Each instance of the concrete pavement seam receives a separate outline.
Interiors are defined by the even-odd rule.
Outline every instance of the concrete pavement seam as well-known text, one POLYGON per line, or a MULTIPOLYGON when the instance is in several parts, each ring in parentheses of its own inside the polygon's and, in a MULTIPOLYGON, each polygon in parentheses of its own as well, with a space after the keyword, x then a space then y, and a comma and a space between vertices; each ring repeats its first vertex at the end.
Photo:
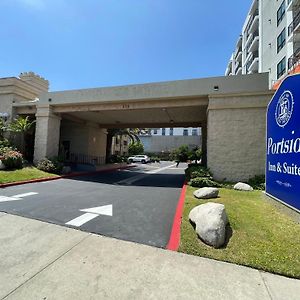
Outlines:
POLYGON ((273 298, 270 291, 268 286, 265 280, 262 275, 262 272, 258 270, 260 276, 264 285, 271 300, 273 300, 273 298))
POLYGON ((37 272, 33 275, 18 286, 15 288, 2 298, 0 299, 2 300, 6 299, 16 291, 20 288, 25 285, 35 277, 41 273, 45 270, 50 266, 56 262, 68 253, 85 240, 92 235, 91 233, 87 233, 87 235, 78 242, 71 247, 52 261, 42 268, 37 272))

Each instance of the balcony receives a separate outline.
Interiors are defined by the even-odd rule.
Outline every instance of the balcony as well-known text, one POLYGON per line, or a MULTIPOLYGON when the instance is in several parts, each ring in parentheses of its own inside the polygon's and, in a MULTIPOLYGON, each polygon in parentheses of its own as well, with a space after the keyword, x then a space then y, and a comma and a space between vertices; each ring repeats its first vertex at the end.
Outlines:
POLYGON ((253 52, 251 56, 246 65, 246 70, 248 74, 251 73, 257 73, 258 71, 258 61, 259 63, 258 51, 254 51, 256 52, 253 52))
POLYGON ((239 47, 236 51, 234 56, 235 58, 236 59, 234 60, 241 61, 242 55, 242 47, 239 47))
POLYGON ((259 38, 259 34, 258 30, 256 31, 255 31, 250 39, 247 47, 246 50, 247 53, 256 51, 257 49, 258 51, 259 38))
POLYGON ((298 12, 294 18, 293 19, 292 23, 289 25, 288 30, 288 36, 290 36, 294 33, 299 33, 300 31, 300 11, 298 11, 298 12))
POLYGON ((242 51, 239 51, 236 57, 236 60, 240 62, 242 61, 242 51))
POLYGON ((298 65, 299 65, 300 61, 300 46, 288 60, 288 69, 290 70, 294 68, 298 65))
POLYGON ((300 0, 288 0, 287 5, 287 11, 293 11, 294 7, 296 6, 300 6, 300 0))
POLYGON ((230 60, 227 67, 225 72, 225 76, 233 75, 232 74, 232 60, 230 60))
POLYGON ((254 32, 256 30, 257 30, 259 22, 259 11, 260 10, 256 9, 251 16, 248 22, 248 27, 247 25, 246 34, 247 32, 246 38, 248 38, 250 34, 254 32))
POLYGON ((234 69, 234 74, 236 74, 238 69, 241 68, 241 62, 237 62, 234 69))
POLYGON ((251 32, 253 32, 258 29, 259 22, 258 9, 257 11, 257 15, 256 15, 253 17, 251 25, 250 25, 248 30, 249 34, 251 32))
POLYGON ((236 75, 241 75, 242 73, 242 67, 240 66, 237 70, 235 74, 236 75))

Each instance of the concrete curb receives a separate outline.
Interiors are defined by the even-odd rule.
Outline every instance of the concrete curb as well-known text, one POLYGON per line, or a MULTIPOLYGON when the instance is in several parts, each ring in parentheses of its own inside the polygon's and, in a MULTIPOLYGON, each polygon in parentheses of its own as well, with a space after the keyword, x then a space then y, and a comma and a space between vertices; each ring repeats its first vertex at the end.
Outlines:
POLYGON ((14 186, 32 183, 44 182, 49 181, 67 178, 71 178, 74 177, 91 175, 103 172, 111 172, 120 169, 125 169, 135 167, 133 166, 116 166, 115 168, 111 167, 112 168, 103 169, 95 171, 89 172, 76 172, 65 175, 59 175, 55 177, 48 177, 35 179, 22 181, 7 183, 0 184, 0 188, 4 188, 14 186))

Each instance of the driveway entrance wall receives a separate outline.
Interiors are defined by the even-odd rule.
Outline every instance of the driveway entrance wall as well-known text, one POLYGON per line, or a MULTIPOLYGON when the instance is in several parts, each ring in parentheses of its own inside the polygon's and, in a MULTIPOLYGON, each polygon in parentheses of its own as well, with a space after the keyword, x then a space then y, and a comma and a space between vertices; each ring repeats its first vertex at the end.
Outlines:
POLYGON ((265 145, 266 123, 266 107, 272 96, 273 91, 260 94, 252 95, 232 95, 216 97, 210 97, 208 109, 208 125, 207 148, 207 165, 217 180, 236 181, 245 181, 256 175, 260 175, 265 173, 265 145))
POLYGON ((107 137, 106 133, 106 129, 101 128, 95 123, 78 123, 68 120, 63 119, 61 126, 60 143, 69 142, 70 146, 69 152, 74 154, 90 156, 103 157, 103 161, 105 161, 106 147, 106 141, 107 137))

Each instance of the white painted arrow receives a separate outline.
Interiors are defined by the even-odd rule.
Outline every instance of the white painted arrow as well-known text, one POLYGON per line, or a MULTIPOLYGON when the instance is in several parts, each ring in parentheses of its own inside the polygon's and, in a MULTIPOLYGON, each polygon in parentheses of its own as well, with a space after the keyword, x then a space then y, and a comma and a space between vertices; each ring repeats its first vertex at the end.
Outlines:
POLYGON ((25 197, 39 194, 36 192, 30 192, 28 193, 18 194, 13 196, 7 197, 9 196, 0 196, 0 202, 4 202, 13 201, 22 200, 24 196, 25 197))
POLYGON ((79 210, 86 213, 64 224, 78 227, 79 227, 100 215, 104 215, 111 216, 113 215, 113 206, 111 205, 106 205, 104 206, 89 208, 79 210))

